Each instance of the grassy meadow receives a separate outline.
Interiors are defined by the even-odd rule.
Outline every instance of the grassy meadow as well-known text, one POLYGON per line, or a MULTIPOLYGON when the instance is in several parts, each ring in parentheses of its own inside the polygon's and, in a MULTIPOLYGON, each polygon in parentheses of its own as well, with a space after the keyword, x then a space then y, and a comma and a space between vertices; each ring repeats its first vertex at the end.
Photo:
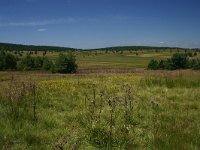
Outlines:
MULTIPOLYGON (((125 51, 122 53, 102 52, 90 52, 86 51, 84 52, 75 52, 79 69, 77 74, 53 74, 46 72, 37 71, 23 72, 0 72, 0 149, 11 150, 35 149, 78 150, 114 149, 118 150, 147 149, 152 150, 156 149, 177 150, 200 150, 200 72, 191 70, 164 71, 164 70, 151 71, 144 69, 152 58, 157 59, 169 58, 173 53, 169 51, 158 52, 158 53, 145 51, 135 52, 125 51)), ((55 59, 59 53, 53 53, 49 52, 45 55, 49 58, 55 59)), ((42 52, 38 52, 38 54, 32 56, 42 56, 42 52)))
MULTIPOLYGON (((94 69, 99 68, 97 69, 112 68, 146 68, 148 63, 152 59, 159 59, 157 60, 168 58, 172 56, 176 51, 173 52, 169 50, 161 51, 157 52, 148 50, 138 51, 127 51, 119 52, 105 51, 95 50, 97 51, 92 50, 88 51, 76 51, 72 53, 76 56, 78 67, 79 65, 79 69, 94 69)), ((55 60, 58 56, 60 52, 47 52, 45 56, 51 59, 51 60, 55 60)), ((36 55, 33 51, 32 57, 33 56, 35 57, 39 56, 43 56, 43 51, 38 51, 36 55)), ((27 56, 25 55, 30 52, 24 51, 22 57, 27 56)), ((200 58, 200 55, 196 56, 200 58)))

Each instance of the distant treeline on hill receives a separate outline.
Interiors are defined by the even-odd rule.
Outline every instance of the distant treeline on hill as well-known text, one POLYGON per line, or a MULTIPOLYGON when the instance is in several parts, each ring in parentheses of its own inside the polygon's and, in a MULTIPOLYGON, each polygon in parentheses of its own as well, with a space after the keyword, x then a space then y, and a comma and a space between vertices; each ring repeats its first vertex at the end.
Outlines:
POLYGON ((195 48, 191 49, 187 48, 171 47, 163 47, 147 46, 118 46, 116 47, 107 47, 103 48, 91 49, 85 49, 85 51, 105 51, 107 53, 109 51, 116 52, 131 51, 143 51, 141 50, 153 51, 157 52, 161 51, 165 51, 167 50, 179 52, 180 51, 193 51, 200 52, 200 48, 195 48))
POLYGON ((0 43, 0 51, 74 51, 77 49, 65 47, 49 46, 42 46, 28 45, 16 44, 4 43, 0 43))
MULTIPOLYGON (((144 46, 124 46, 108 47, 104 48, 90 49, 79 49, 66 47, 50 46, 44 46, 26 45, 18 44, 4 43, 0 43, 0 51, 60 51, 58 52, 65 51, 74 51, 78 50, 93 51, 99 50, 97 51, 122 51, 126 50, 131 51, 150 50, 155 50, 159 51, 160 50, 185 50, 185 48, 171 47, 162 47, 144 46)), ((200 51, 200 49, 198 48, 194 49, 189 49, 192 50, 200 51)))
POLYGON ((129 50, 127 51, 136 50, 163 50, 170 49, 183 50, 183 48, 173 47, 158 47, 144 46, 118 46, 114 47, 108 47, 104 48, 90 49, 87 50, 98 50, 107 51, 105 50, 111 51, 113 50, 118 51, 129 50))

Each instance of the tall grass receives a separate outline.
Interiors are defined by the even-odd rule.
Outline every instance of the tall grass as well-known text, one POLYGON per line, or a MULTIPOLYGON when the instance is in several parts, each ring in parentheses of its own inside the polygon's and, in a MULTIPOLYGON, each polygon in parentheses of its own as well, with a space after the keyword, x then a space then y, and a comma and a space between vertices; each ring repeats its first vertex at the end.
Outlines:
POLYGON ((57 150, 62 149, 149 149, 199 149, 200 137, 199 130, 200 118, 200 104, 199 100, 200 94, 200 89, 198 84, 194 83, 195 80, 199 83, 198 77, 190 78, 183 76, 180 78, 172 76, 158 77, 148 77, 129 75, 116 75, 112 75, 68 76, 62 77, 58 76, 54 79, 43 80, 39 79, 37 85, 32 82, 20 82, 15 80, 2 85, 0 88, 1 93, 0 106, 0 149, 53 149, 57 150))
POLYGON ((131 90, 129 86, 125 85, 120 88, 121 90, 120 96, 119 97, 119 93, 116 93, 112 96, 108 94, 106 90, 100 90, 100 91, 95 88, 97 86, 93 86, 92 91, 93 89, 93 96, 88 97, 88 93, 87 96, 87 100, 89 104, 87 105, 86 106, 86 114, 82 116, 84 117, 86 122, 85 123, 87 127, 86 133, 89 144, 90 143, 95 147, 107 149, 118 148, 126 149, 134 145, 133 136, 132 138, 131 132, 134 128, 134 114, 132 110, 133 108, 133 95, 131 95, 131 90), (96 93, 98 90, 98 94, 96 93), (121 135, 120 137, 118 136, 121 135))
MULTIPOLYGON (((0 113, 1 121, 0 126, 0 130, 2 130, 0 133, 0 148, 2 149, 6 149, 13 145, 24 143, 19 139, 23 138, 21 136, 22 129, 25 128, 30 125, 30 126, 35 125, 35 124, 37 120, 37 102, 38 104, 37 90, 36 83, 34 82, 19 82, 15 80, 13 77, 9 83, 2 89, 1 88, 0 97, 0 109, 1 107, 0 113), (13 130, 8 130, 9 128, 13 130)), ((34 143, 38 143, 39 142, 39 138, 35 137, 27 132, 25 136, 24 137, 28 144, 34 143)))
POLYGON ((155 86, 171 88, 181 87, 182 88, 200 88, 200 78, 184 77, 169 77, 165 76, 167 77, 146 77, 140 81, 140 84, 144 86, 154 87, 155 86))

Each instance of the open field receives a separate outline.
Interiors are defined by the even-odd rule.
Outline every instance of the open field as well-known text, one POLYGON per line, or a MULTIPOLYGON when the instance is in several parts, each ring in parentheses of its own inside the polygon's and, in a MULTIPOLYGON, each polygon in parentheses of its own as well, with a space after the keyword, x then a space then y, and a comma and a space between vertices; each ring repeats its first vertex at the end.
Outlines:
MULTIPOLYGON (((78 72, 85 72, 83 73, 90 72, 99 72, 97 71, 104 72, 116 72, 112 70, 121 70, 119 71, 115 71, 121 73, 123 72, 128 73, 133 72, 134 69, 143 68, 141 69, 146 68, 151 59, 159 60, 164 59, 170 58, 173 54, 178 52, 175 50, 171 50, 157 51, 151 50, 131 51, 126 51, 124 50, 123 52, 119 51, 119 52, 92 50, 93 51, 76 51, 72 53, 76 56, 76 58, 78 66, 78 72)), ((56 60, 60 52, 47 52, 45 56, 51 60, 56 60)), ((36 55, 33 51, 31 56, 35 57, 39 56, 42 57, 44 52, 42 51, 38 51, 36 55)), ((24 51, 22 57, 26 56, 26 54, 31 52, 28 52, 24 51)), ((197 53, 197 56, 193 57, 194 58, 200 58, 200 53, 197 53)), ((183 49, 180 53, 184 53, 183 49)), ((194 53, 194 50, 190 52, 194 53)), ((66 53, 68 52, 64 52, 62 53, 66 53)))
POLYGON ((200 150, 200 10, 200 0, 93 0, 0 0, 0 150, 200 150))
POLYGON ((133 73, 114 74, 101 73, 103 74, 86 74, 68 75, 52 74, 37 72, 0 72, 0 85, 1 94, 0 105, 0 149, 84 149, 178 149, 200 149, 200 118, 200 72, 188 70, 182 71, 148 71, 144 70, 133 73))
MULTIPOLYGON (((74 150, 117 149, 129 150, 134 149, 168 149, 172 150, 187 149, 195 150, 200 149, 200 118, 200 71, 189 70, 176 70, 172 71, 162 70, 151 71, 146 69, 149 62, 152 59, 158 60, 170 58, 176 52, 167 50, 163 51, 123 51, 117 52, 107 51, 73 51, 77 61, 78 69, 75 74, 55 74, 45 71, 0 71, 0 149, 53 149, 57 150, 70 149, 74 150)), ((46 52, 45 57, 55 61, 58 57, 60 52, 46 52)), ((36 53, 30 52, 33 57, 44 56, 44 54, 41 50, 36 53)), ((17 57, 24 57, 29 52, 24 51, 22 56, 14 53, 17 57)), ((200 58, 200 54, 199 53, 191 58, 200 58)))

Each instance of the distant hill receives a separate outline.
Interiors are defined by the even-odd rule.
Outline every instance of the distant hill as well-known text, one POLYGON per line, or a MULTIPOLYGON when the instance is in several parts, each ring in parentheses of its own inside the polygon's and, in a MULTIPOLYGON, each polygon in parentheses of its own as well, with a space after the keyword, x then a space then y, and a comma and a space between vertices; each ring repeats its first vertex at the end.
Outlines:
POLYGON ((130 50, 158 50, 173 49, 180 49, 180 50, 184 48, 174 47, 160 47, 146 46, 117 46, 115 47, 109 47, 94 49, 87 49, 90 50, 113 50, 117 51, 130 50))
MULTIPOLYGON (((130 50, 128 51, 135 50, 133 51, 140 50, 164 50, 168 49, 172 50, 174 49, 185 50, 185 48, 173 47, 162 47, 144 46, 124 46, 108 47, 104 48, 90 49, 78 49, 66 47, 52 46, 44 46, 28 45, 18 44, 4 43, 0 43, 0 51, 6 50, 7 51, 68 51, 85 50, 96 50, 109 51, 113 51, 113 50, 117 51, 130 50)), ((200 49, 194 49, 192 50, 197 50, 199 51, 200 49)))
POLYGON ((67 51, 71 50, 73 51, 77 49, 65 47, 49 46, 43 46, 27 45, 18 44, 4 43, 0 43, 0 51, 4 50, 9 51, 67 51))

